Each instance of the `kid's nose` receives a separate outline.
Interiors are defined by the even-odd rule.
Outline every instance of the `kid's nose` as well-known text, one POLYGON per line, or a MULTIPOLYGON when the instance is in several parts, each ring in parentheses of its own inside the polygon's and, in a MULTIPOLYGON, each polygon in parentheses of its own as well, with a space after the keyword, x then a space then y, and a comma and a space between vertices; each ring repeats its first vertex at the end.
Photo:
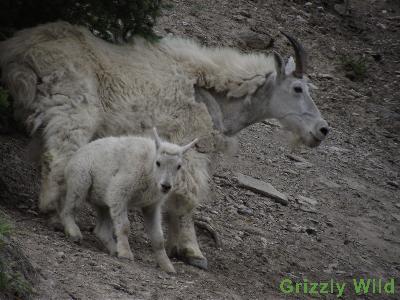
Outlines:
POLYGON ((170 191, 171 187, 172 186, 168 183, 163 183, 161 184, 162 192, 165 193, 166 193, 170 191))

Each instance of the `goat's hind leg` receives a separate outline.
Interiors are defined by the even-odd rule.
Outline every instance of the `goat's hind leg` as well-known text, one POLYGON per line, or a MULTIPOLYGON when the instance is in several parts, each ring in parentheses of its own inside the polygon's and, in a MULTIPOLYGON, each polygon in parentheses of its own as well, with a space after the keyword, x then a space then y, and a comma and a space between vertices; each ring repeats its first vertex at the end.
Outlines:
POLYGON ((191 265, 204 269, 208 269, 208 263, 206 258, 202 253, 198 244, 192 215, 195 205, 196 198, 190 198, 180 195, 171 194, 166 203, 167 216, 166 220, 168 225, 167 238, 167 249, 169 257, 175 257, 191 265))
POLYGON ((37 106, 35 113, 28 118, 33 120, 34 128, 41 128, 40 132, 42 136, 44 152, 42 160, 42 165, 44 169, 39 203, 39 207, 42 212, 51 212, 57 209, 58 202, 64 193, 65 186, 64 169, 73 154, 82 146, 90 142, 96 132, 99 118, 98 107, 98 100, 91 84, 74 71, 70 70, 65 70, 65 72, 56 72, 42 79, 43 83, 38 86, 38 92, 35 99, 37 106))
POLYGON ((77 210, 81 207, 87 196, 89 189, 91 185, 91 179, 89 174, 84 170, 78 174, 74 173, 67 177, 67 181, 66 183, 67 189, 66 196, 61 203, 61 208, 59 212, 60 219, 65 231, 66 235, 70 237, 73 241, 78 242, 82 239, 82 234, 75 220, 75 214, 77 210))
POLYGON ((60 214, 59 214, 62 225, 63 225, 65 234, 73 241, 76 242, 80 242, 82 239, 82 234, 75 220, 75 212, 76 208, 74 204, 70 202, 63 204, 60 214))

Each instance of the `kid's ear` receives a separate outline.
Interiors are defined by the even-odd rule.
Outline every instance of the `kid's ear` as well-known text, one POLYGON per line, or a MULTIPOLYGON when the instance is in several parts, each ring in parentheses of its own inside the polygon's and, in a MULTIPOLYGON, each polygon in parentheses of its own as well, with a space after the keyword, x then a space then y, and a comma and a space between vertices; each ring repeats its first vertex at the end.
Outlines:
POLYGON ((197 138, 193 140, 193 141, 186 145, 181 147, 182 149, 182 154, 183 154, 189 150, 189 149, 193 147, 198 140, 197 138))
POLYGON ((161 144, 161 140, 157 132, 156 127, 153 127, 153 131, 155 143, 156 149, 157 150, 159 149, 161 144))

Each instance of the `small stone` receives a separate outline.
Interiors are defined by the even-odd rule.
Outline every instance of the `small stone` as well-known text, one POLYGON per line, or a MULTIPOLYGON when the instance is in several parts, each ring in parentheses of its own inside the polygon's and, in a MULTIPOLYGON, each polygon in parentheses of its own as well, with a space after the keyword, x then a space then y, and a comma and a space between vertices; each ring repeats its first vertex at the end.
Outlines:
POLYGON ((297 196, 297 198, 296 199, 299 204, 305 205, 309 205, 314 206, 318 204, 317 200, 303 196, 297 196))
POLYGON ((244 215, 250 215, 250 216, 254 214, 252 209, 245 207, 241 208, 240 207, 237 211, 239 214, 244 215))
POLYGON ((387 184, 393 187, 398 188, 399 188, 399 184, 397 182, 393 181, 388 181, 387 184))
POLYGON ((400 214, 392 214, 392 217, 398 222, 400 222, 400 214))
POLYGON ((243 241, 241 237, 237 235, 233 237, 235 238, 233 239, 236 239, 238 241, 243 241))
POLYGON ((39 214, 39 213, 33 210, 29 209, 28 208, 27 212, 36 216, 40 215, 39 214))
MULTIPOLYGON (((262 123, 271 127, 279 127, 277 128, 281 127, 280 123, 277 121, 273 119, 269 120, 266 120, 262 121, 262 123)), ((400 75, 400 70, 399 73, 400 75)))
POLYGON ((267 248, 269 245, 268 240, 264 237, 260 237, 260 240, 262 244, 263 248, 267 248))
POLYGON ((246 190, 245 195, 250 197, 255 196, 255 193, 251 191, 247 191, 246 190))
POLYGON ((309 207, 304 206, 300 206, 299 209, 302 211, 315 214, 317 213, 317 211, 314 207, 308 206, 309 207))
POLYGON ((396 203, 395 206, 400 209, 400 203, 396 203))
POLYGON ((65 258, 66 256, 64 252, 60 251, 61 252, 57 252, 57 256, 61 258, 65 258))
POLYGON ((309 228, 305 228, 307 229, 305 230, 307 234, 312 235, 316 235, 317 231, 316 228, 311 227, 307 227, 309 228))
POLYGON ((318 76, 317 77, 324 79, 326 79, 331 80, 336 78, 332 75, 330 74, 320 73, 316 75, 318 76))
POLYGON ((328 227, 334 227, 334 224, 332 222, 328 221, 325 222, 328 227))
POLYGON ((387 26, 381 23, 377 23, 376 26, 384 30, 388 29, 387 28, 387 26))
POLYGON ((283 205, 288 205, 288 197, 275 189, 271 184, 262 181, 240 173, 237 173, 236 176, 239 183, 242 187, 248 188, 248 189, 266 196, 270 197, 277 202, 283 205))
POLYGON ((305 232, 305 228, 302 226, 295 224, 295 225, 288 227, 287 226, 287 230, 290 232, 294 232, 299 233, 305 232))
POLYGON ((324 272, 329 274, 333 273, 334 269, 336 269, 338 267, 338 263, 336 262, 334 263, 329 264, 327 269, 324 270, 324 272))
POLYGON ((296 18, 299 22, 306 23, 307 23, 307 19, 306 21, 302 16, 298 15, 297 14, 296 18))
POLYGON ((313 2, 306 2, 304 5, 307 7, 314 5, 311 3, 313 2))
POLYGON ((247 19, 247 18, 241 15, 234 15, 232 18, 237 21, 242 21, 247 19))
POLYGON ((289 154, 285 155, 290 159, 297 162, 308 162, 305 159, 299 156, 298 156, 291 154, 289 154))
POLYGON ((299 175, 299 173, 293 170, 290 169, 283 171, 288 174, 291 174, 297 176, 299 175))
POLYGON ((313 164, 309 162, 295 162, 294 164, 297 168, 301 169, 305 169, 313 167, 313 164))
POLYGON ((251 18, 251 14, 247 11, 240 11, 239 14, 247 18, 251 18))

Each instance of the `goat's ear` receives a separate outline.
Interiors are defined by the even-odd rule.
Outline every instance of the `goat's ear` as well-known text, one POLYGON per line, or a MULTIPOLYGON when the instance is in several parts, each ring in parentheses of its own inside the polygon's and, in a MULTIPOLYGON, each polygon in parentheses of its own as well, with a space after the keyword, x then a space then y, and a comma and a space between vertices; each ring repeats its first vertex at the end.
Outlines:
POLYGON ((296 69, 296 64, 293 57, 291 56, 290 56, 285 66, 285 75, 287 76, 293 73, 296 69))
POLYGON ((278 53, 274 51, 273 53, 274 57, 275 65, 277 76, 277 81, 279 81, 283 80, 285 76, 285 72, 284 63, 282 56, 278 53))
POLYGON ((155 127, 153 127, 154 141, 155 139, 156 150, 158 150, 159 149, 161 144, 161 140, 159 136, 155 127))
POLYGON ((182 150, 182 154, 183 154, 189 150, 189 149, 193 147, 198 140, 197 138, 193 140, 193 141, 186 145, 181 147, 182 148, 181 152, 182 150))

